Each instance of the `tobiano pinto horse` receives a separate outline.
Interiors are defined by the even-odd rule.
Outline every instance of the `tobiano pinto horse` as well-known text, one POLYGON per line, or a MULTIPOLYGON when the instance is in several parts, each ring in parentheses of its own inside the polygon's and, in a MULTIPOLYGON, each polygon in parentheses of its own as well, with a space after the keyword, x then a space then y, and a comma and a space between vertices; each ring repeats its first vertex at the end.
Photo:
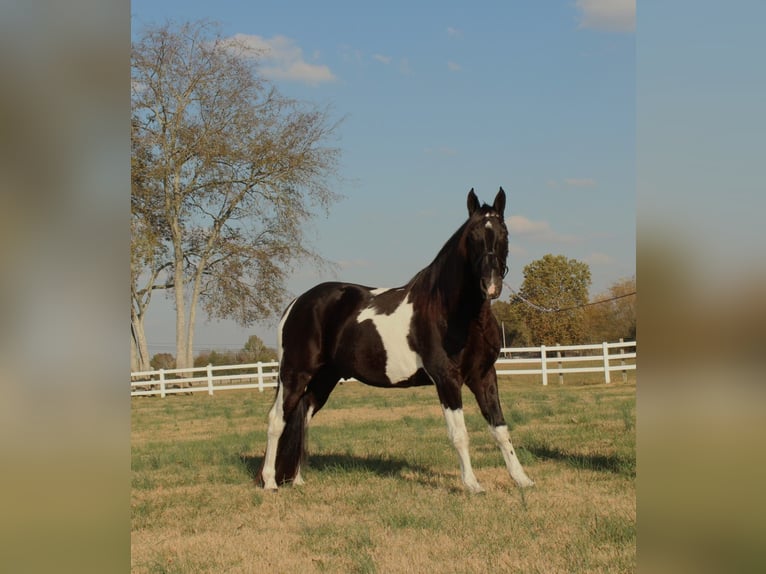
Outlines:
POLYGON ((374 288, 342 282, 323 282, 296 298, 286 309, 279 323, 278 348, 280 367, 276 398, 268 417, 267 449, 255 482, 272 491, 285 483, 303 484, 301 470, 306 454, 306 433, 309 422, 325 404, 339 380, 352 378, 376 387, 435 386, 446 421, 448 436, 457 451, 463 484, 472 494, 484 491, 472 469, 461 395, 463 383, 472 391, 504 459, 509 475, 521 488, 533 485, 516 456, 499 401, 495 363, 501 347, 501 332, 489 303, 500 295, 507 268, 508 234, 504 219, 506 195, 501 187, 492 205, 481 205, 472 188, 467 196, 468 220, 450 237, 430 265, 418 272, 406 285, 396 288, 374 288))

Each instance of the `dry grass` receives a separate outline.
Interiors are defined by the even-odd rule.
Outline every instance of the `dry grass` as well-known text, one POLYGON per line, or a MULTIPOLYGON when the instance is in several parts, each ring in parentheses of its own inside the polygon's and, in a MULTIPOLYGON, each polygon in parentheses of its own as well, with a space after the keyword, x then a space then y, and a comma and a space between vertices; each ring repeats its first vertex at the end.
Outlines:
POLYGON ((285 487, 274 495, 253 487, 252 478, 265 446, 265 421, 273 393, 228 391, 211 397, 202 395, 133 399, 132 571, 139 573, 246 572, 483 572, 631 572, 635 570, 635 379, 626 383, 592 384, 588 381, 543 387, 537 382, 501 382, 501 395, 517 451, 536 486, 523 492, 513 485, 471 395, 464 395, 474 469, 487 494, 472 497, 461 488, 456 454, 446 438, 446 429, 433 388, 378 390, 350 382, 338 387, 327 406, 312 423, 310 435, 310 466, 304 473, 305 487, 285 487))

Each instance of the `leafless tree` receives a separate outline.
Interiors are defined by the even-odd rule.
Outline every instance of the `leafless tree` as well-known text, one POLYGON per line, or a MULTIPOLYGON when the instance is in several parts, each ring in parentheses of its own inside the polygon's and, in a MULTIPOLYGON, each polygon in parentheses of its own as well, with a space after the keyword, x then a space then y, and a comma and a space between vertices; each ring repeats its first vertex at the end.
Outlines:
MULTIPOLYGON (((330 111, 284 97, 257 73, 257 54, 230 39, 222 38, 214 23, 198 22, 147 27, 131 48, 131 96, 133 128, 134 210, 132 271, 134 312, 157 288, 172 290, 176 313, 176 360, 179 368, 191 366, 194 329, 197 311, 200 305, 211 318, 232 318, 244 326, 277 312, 284 302, 284 281, 295 264, 308 260, 319 263, 323 260, 306 245, 306 223, 320 211, 326 211, 338 197, 330 188, 337 175, 339 149, 331 145, 339 124, 331 120, 330 111)), ((132 330, 143 325, 132 316, 132 330)))

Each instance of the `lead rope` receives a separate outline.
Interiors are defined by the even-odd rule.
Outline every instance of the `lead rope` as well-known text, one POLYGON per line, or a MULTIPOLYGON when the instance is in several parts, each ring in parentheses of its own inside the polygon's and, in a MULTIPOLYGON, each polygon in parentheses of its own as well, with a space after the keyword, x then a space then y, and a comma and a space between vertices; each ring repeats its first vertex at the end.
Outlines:
POLYGON ((636 295, 636 291, 606 299, 588 303, 562 308, 552 308, 539 305, 528 300, 515 290, 504 280, 503 283, 511 292, 513 296, 517 298, 530 307, 542 312, 561 312, 575 309, 594 305, 611 301, 627 297, 632 295, 636 295))

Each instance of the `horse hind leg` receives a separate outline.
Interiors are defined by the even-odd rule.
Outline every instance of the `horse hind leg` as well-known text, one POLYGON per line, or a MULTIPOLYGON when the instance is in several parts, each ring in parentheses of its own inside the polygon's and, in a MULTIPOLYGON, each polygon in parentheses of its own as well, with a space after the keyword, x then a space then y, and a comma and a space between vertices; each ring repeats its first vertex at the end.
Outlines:
POLYGON ((285 427, 284 414, 284 386, 280 380, 278 386, 278 390, 273 404, 268 416, 267 445, 263 461, 255 481, 265 489, 270 490, 276 490, 277 488, 275 464, 276 466, 277 446, 285 427))
MULTIPOLYGON (((326 403, 330 394, 340 380, 340 376, 333 369, 328 366, 324 366, 316 373, 310 382, 306 390, 306 394, 308 400, 305 417, 305 425, 306 431, 312 418, 326 403)), ((292 484, 300 486, 304 484, 304 480, 301 472, 301 467, 305 461, 305 456, 299 465, 292 484)))
POLYGON ((268 490, 276 490, 279 485, 292 481, 296 486, 304 483, 301 471, 307 456, 307 428, 312 416, 322 408, 340 378, 332 369, 323 366, 312 375, 307 372, 291 375, 284 369, 286 378, 280 381, 276 399, 269 414, 266 451, 260 473, 256 481, 268 490))
POLYGON ((293 379, 283 379, 280 373, 277 395, 268 416, 267 445, 261 468, 256 478, 256 483, 268 490, 276 490, 279 485, 294 478, 300 463, 300 459, 303 455, 305 427, 305 403, 302 399, 305 385, 292 386, 284 381, 292 382, 293 379))

